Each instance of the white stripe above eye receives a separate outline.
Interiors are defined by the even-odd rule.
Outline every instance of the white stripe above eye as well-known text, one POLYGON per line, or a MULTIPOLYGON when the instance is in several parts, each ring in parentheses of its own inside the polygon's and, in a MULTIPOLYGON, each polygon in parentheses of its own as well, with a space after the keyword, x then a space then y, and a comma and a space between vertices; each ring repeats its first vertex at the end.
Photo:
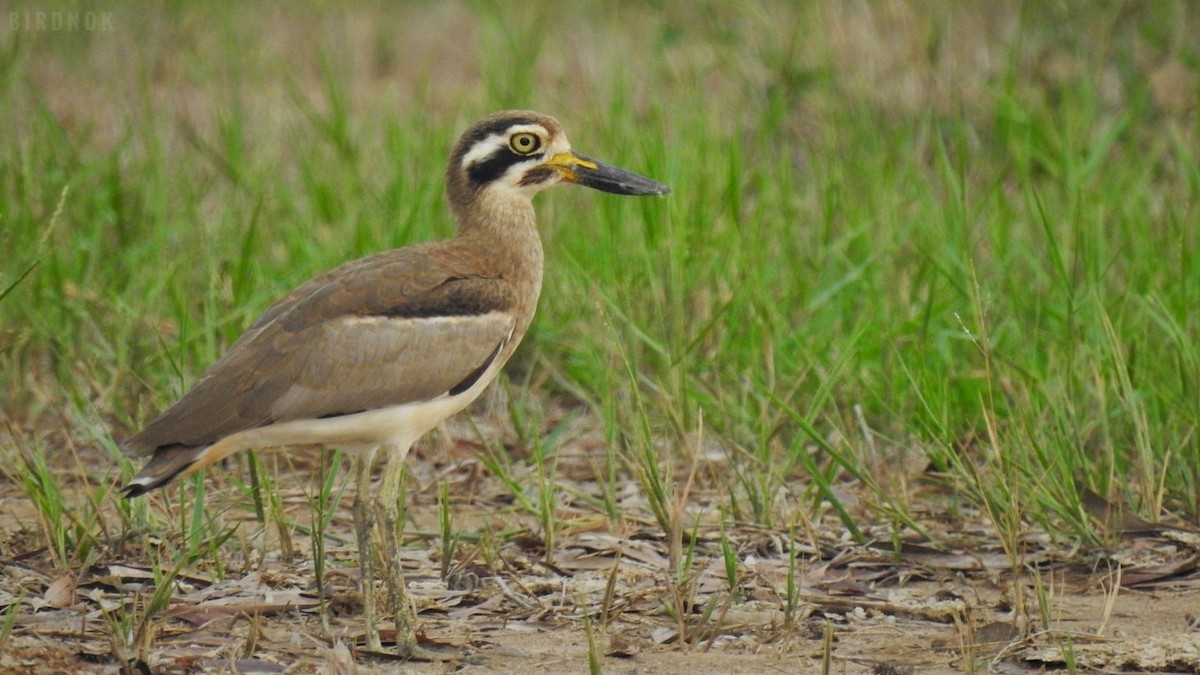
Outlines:
POLYGON ((475 143, 464 155, 461 161, 462 168, 468 168, 477 161, 490 156, 497 150, 508 147, 508 139, 512 134, 524 132, 532 133, 543 139, 548 137, 549 133, 543 126, 536 124, 527 124, 525 125, 514 125, 507 128, 503 134, 493 134, 475 143))

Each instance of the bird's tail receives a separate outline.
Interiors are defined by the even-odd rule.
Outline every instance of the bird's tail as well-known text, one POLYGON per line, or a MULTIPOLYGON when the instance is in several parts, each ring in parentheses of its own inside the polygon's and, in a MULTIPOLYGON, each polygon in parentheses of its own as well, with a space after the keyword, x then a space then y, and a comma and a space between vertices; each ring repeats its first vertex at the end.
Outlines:
POLYGON ((132 480, 121 489, 127 498, 137 497, 167 484, 176 478, 183 476, 211 463, 204 461, 212 446, 195 447, 191 446, 176 445, 157 448, 150 460, 132 480))

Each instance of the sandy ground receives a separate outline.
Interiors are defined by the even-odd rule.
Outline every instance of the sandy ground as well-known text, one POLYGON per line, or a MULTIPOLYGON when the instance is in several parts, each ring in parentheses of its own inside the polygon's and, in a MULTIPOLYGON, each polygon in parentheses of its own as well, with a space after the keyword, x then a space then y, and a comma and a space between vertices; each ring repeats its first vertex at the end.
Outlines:
MULTIPOLYGON (((874 543, 856 545, 831 515, 786 529, 726 523, 725 538, 736 560, 732 593, 719 520, 702 480, 696 482, 687 521, 696 523, 673 547, 631 486, 619 496, 623 519, 611 522, 586 502, 596 488, 587 478, 587 452, 560 458, 558 525, 549 548, 535 517, 513 505, 512 495, 476 458, 477 447, 461 440, 437 461, 413 458, 408 531, 401 557, 426 646, 447 654, 446 663, 403 662, 366 650, 348 496, 332 518, 326 538, 325 608, 316 593, 310 538, 311 504, 300 486, 315 466, 300 466, 279 481, 282 511, 293 524, 284 540, 274 527, 262 527, 226 483, 235 473, 217 469, 209 479, 208 507, 229 537, 218 551, 179 571, 167 607, 143 621, 156 586, 152 560, 173 550, 170 531, 132 538, 97 554, 94 563, 61 570, 47 551, 34 505, 15 484, 0 482, 0 609, 12 628, 0 642, 2 672, 370 672, 420 672, 578 673, 587 670, 591 652, 604 671, 614 673, 819 672, 824 658, 840 673, 1031 672, 1074 664, 1110 671, 1200 672, 1198 538, 1185 531, 1160 528, 1121 538, 1108 554, 1085 554, 1031 533, 1021 543, 1020 577, 978 514, 932 515, 925 525, 939 544, 907 536, 894 545, 886 528, 868 532, 874 543), (459 539, 443 579, 437 500, 443 482, 456 502, 451 511, 459 539), (687 575, 673 574, 691 549, 687 575)), ((151 503, 178 522, 180 508, 159 496, 151 503)), ((81 487, 67 499, 85 499, 88 488, 81 487)))

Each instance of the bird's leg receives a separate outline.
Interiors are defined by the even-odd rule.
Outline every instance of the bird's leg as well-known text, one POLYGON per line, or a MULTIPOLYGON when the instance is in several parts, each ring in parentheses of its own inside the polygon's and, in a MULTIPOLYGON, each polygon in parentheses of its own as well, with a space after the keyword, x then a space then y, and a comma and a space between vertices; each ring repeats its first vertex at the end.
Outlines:
POLYGON ((401 514, 400 500, 405 499, 404 486, 405 459, 408 448, 386 447, 386 464, 379 504, 379 525, 382 537, 383 561, 389 593, 389 606, 394 616, 396 636, 396 654, 401 657, 431 660, 443 660, 449 657, 418 646, 415 632, 416 614, 408 596, 399 555, 399 542, 403 525, 401 514))
POLYGON ((360 576, 363 601, 363 610, 366 627, 366 646, 368 650, 381 652, 383 648, 380 639, 377 622, 376 603, 374 584, 376 576, 375 552, 373 544, 373 530, 375 523, 375 514, 368 502, 370 492, 371 470, 374 455, 374 450, 365 456, 357 456, 355 460, 356 482, 356 490, 353 505, 353 514, 360 561, 360 576))

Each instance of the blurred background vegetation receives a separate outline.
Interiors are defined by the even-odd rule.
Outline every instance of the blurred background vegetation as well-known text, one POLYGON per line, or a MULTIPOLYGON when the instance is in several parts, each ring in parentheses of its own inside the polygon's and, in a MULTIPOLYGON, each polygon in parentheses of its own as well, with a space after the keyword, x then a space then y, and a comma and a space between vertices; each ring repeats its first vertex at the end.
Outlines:
POLYGON ((1147 519, 1196 518, 1200 483, 1200 266, 1198 254, 1200 6, 1190 2, 539 2, 492 2, 8 4, 0 19, 0 386, 1 444, 32 443, 51 460, 77 457, 88 482, 115 483, 114 442, 175 399, 271 301, 304 279, 352 257, 453 232, 440 181, 454 137, 480 115, 504 107, 534 108, 559 117, 579 150, 673 185, 668 200, 621 200, 565 189, 538 198, 549 267, 538 320, 509 376, 523 406, 563 400, 601 421, 613 475, 633 475, 653 494, 655 466, 669 478, 699 463, 698 479, 733 518, 784 526, 830 506, 848 528, 918 521, 966 506, 979 509, 1012 538, 1029 525, 1093 544, 1106 538, 1082 499, 1090 491, 1147 519), (104 12, 112 30, 39 29, 38 12, 104 12))

